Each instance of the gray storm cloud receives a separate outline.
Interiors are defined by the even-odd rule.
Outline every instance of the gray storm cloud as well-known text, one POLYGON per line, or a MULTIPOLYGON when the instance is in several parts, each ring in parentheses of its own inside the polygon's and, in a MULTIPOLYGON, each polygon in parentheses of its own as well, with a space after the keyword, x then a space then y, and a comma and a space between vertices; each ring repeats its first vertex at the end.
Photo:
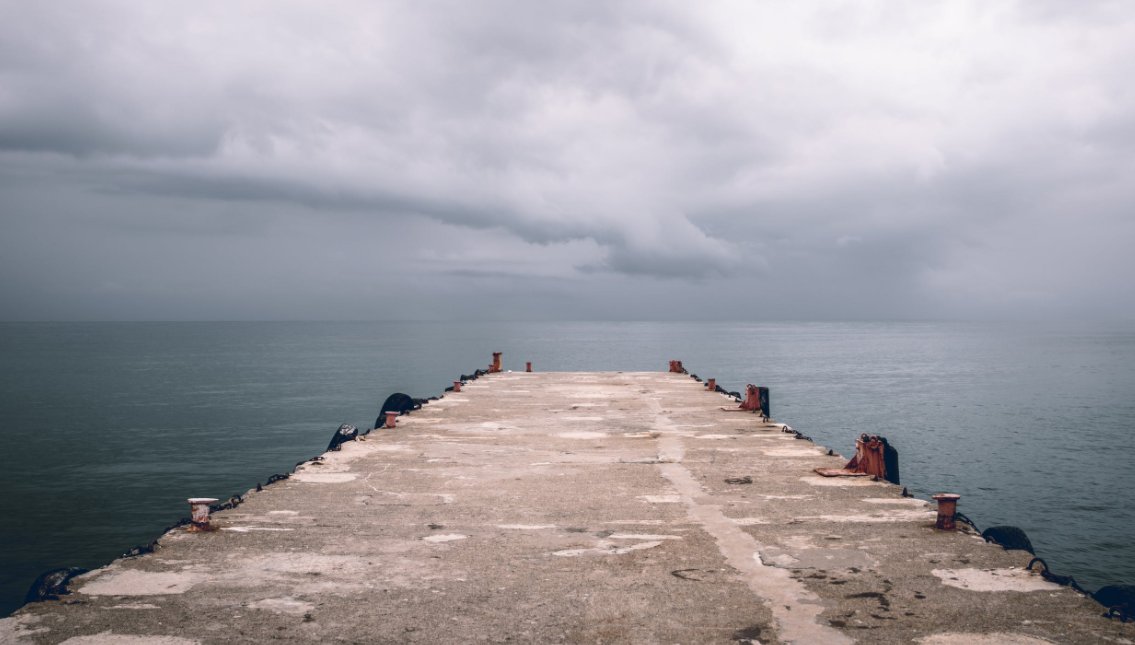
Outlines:
POLYGON ((495 316, 682 317, 662 301, 698 302, 701 316, 850 317, 1135 316, 1128 243, 1135 241, 1135 97, 1128 86, 1135 60, 1135 10, 1122 3, 1083 3, 1072 13, 1059 3, 711 3, 540 3, 206 2, 177 6, 103 1, 0 6, 0 181, 3 318, 437 317, 486 314, 485 300, 510 303, 495 316), (401 297, 398 313, 373 303, 401 297))

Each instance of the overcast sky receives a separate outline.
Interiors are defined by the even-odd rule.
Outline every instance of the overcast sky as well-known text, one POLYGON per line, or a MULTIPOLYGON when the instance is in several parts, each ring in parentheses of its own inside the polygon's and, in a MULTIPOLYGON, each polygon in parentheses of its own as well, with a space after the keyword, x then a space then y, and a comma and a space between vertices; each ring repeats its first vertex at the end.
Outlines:
POLYGON ((1130 2, 869 2, 385 2, 0 0, 0 319, 442 319, 454 317, 544 319, 836 319, 1135 318, 1135 5, 1130 2))

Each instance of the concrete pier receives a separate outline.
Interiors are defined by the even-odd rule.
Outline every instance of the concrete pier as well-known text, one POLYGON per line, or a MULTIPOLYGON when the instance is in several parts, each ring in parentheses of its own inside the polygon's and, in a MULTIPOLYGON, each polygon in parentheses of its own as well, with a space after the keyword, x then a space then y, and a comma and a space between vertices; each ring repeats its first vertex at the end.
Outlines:
MULTIPOLYGON (((90 645, 101 643, 165 644, 270 642, 393 643, 520 642, 646 643, 1135 643, 1135 625, 1104 619, 1099 604, 1023 570, 1030 555, 987 544, 972 534, 936 530, 933 504, 900 496, 900 487, 863 478, 821 478, 812 469, 843 466, 844 460, 735 408, 737 403, 678 373, 498 373, 481 378, 385 428, 301 467, 291 478, 249 495, 243 506, 211 516, 211 531, 172 530, 153 554, 122 560, 74 580, 69 596, 26 607, 0 623, 0 642, 90 645)), ((194 489, 186 497, 218 492, 194 489)))

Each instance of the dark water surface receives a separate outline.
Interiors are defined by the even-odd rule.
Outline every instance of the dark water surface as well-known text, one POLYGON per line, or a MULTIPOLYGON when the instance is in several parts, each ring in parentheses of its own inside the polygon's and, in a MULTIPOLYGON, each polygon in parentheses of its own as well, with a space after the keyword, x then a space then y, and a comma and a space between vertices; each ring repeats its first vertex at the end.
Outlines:
POLYGON ((1086 587, 1135 582, 1135 466, 1135 329, 926 323, 0 323, 0 528, 0 616, 18 607, 30 582, 42 571, 61 566, 100 567, 132 545, 148 542, 185 513, 187 496, 228 497, 321 452, 340 422, 369 429, 384 397, 399 390, 421 398, 439 393, 455 376, 487 365, 492 351, 504 351, 506 369, 520 369, 530 359, 538 370, 666 370, 668 359, 680 358, 690 370, 737 391, 750 382, 772 388, 772 415, 844 454, 852 454, 855 435, 865 431, 885 435, 899 451, 903 481, 920 498, 944 490, 962 494, 960 509, 981 525, 1010 524, 1022 527, 1056 572, 1077 577, 1086 587))

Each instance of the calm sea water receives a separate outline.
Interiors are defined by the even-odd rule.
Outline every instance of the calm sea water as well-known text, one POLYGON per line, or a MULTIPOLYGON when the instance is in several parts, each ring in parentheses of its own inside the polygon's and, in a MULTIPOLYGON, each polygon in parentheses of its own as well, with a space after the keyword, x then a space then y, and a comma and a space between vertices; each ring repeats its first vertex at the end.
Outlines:
POLYGON ((1056 572, 1077 577, 1086 587, 1135 582, 1135 497, 1135 399, 1135 328, 907 323, 8 323, 0 324, 0 503, 0 615, 17 609, 29 584, 41 571, 62 566, 100 567, 132 545, 148 542, 185 513, 187 496, 228 497, 321 452, 340 422, 370 428, 383 398, 397 390, 421 397, 437 394, 458 375, 487 365, 492 351, 504 351, 506 369, 520 369, 530 359, 538 370, 666 370, 668 359, 680 358, 690 370, 738 391, 749 382, 771 387, 773 415, 843 454, 852 454, 855 435, 865 431, 885 435, 899 451, 903 481, 919 498, 944 490, 962 494, 961 509, 981 525, 1010 524, 1022 527, 1056 572))

